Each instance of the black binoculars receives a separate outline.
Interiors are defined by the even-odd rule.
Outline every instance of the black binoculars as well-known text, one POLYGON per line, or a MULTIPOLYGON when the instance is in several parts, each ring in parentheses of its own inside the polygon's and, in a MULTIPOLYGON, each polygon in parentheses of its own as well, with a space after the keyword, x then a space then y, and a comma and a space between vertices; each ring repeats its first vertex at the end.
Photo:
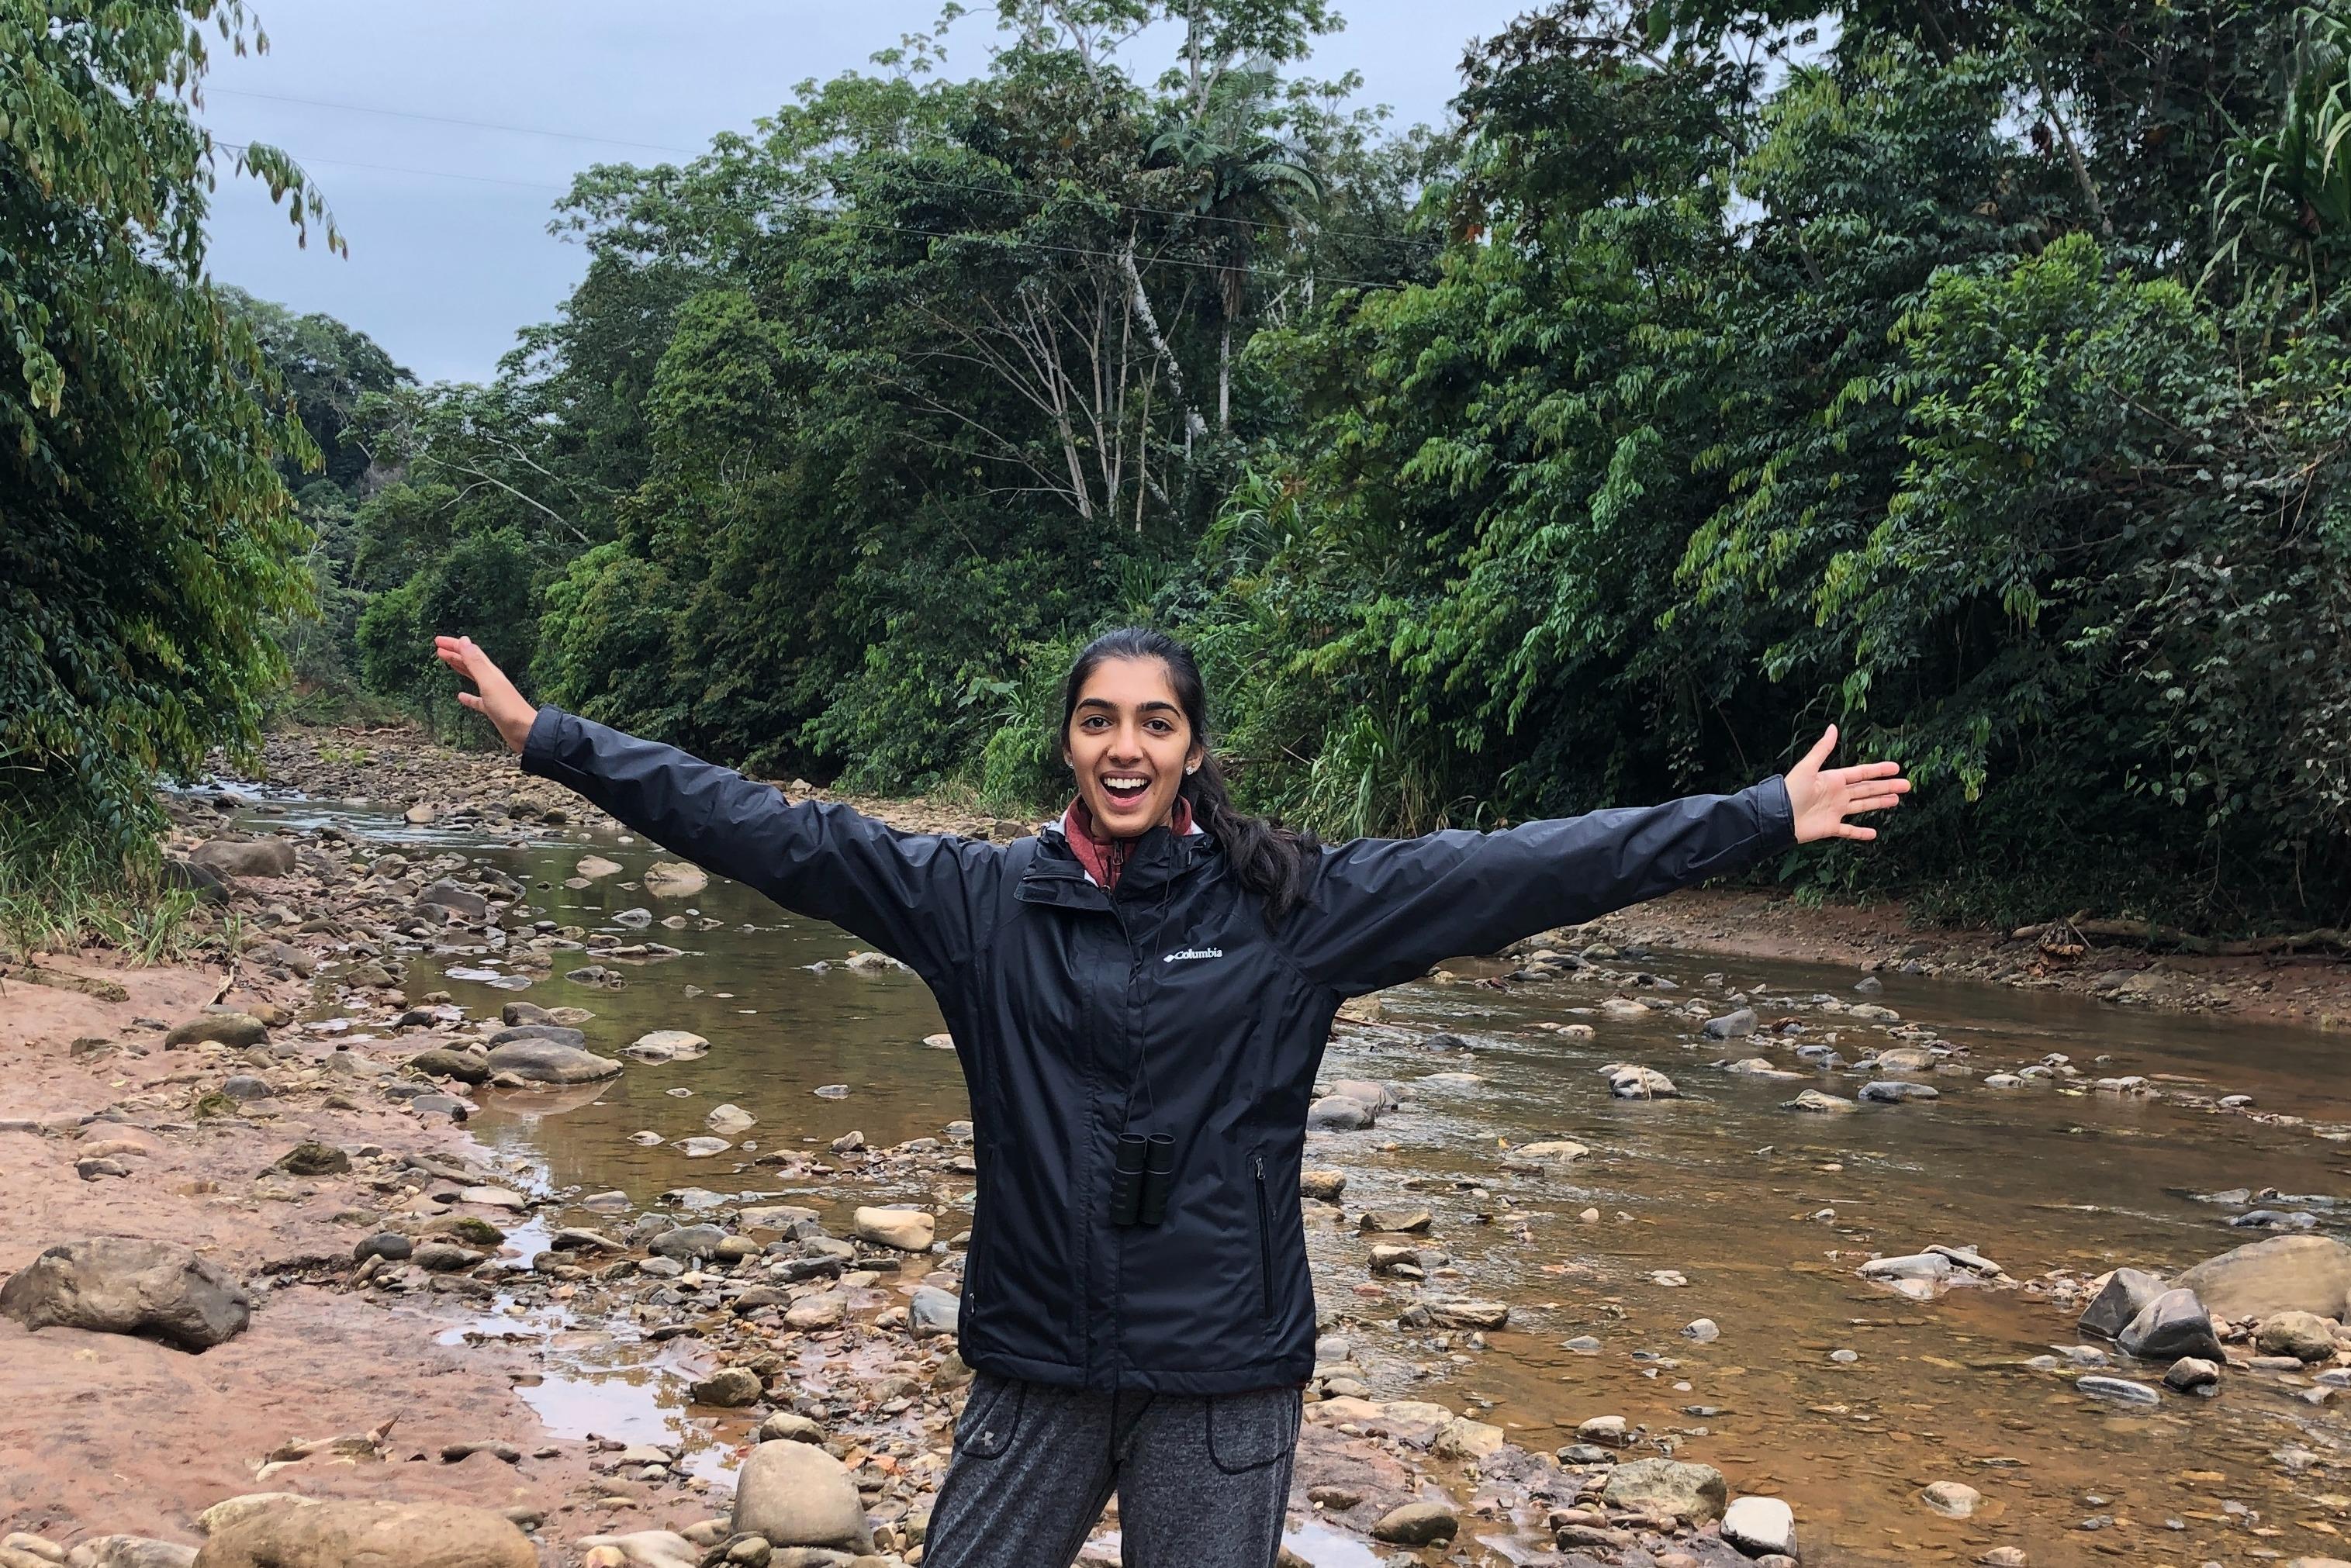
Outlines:
POLYGON ((1176 1145, 1171 1134, 1120 1134, 1111 1189, 1110 1219, 1114 1226, 1156 1225, 1164 1219, 1176 1164, 1176 1145))

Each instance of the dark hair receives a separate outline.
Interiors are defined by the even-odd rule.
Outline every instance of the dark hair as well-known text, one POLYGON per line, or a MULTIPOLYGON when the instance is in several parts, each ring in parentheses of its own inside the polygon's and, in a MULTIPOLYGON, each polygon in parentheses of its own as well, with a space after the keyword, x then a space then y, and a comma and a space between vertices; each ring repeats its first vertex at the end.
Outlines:
POLYGON ((1107 632, 1090 642, 1074 662, 1065 681, 1061 735, 1065 745, 1085 682, 1101 664, 1112 660, 1155 660, 1163 664, 1203 757, 1197 770, 1184 776, 1178 792, 1189 802, 1196 821, 1218 844, 1240 884, 1263 897, 1269 920, 1280 920, 1304 900, 1306 868, 1321 848, 1312 834, 1290 830, 1267 818, 1244 814, 1236 809, 1210 742, 1205 688, 1196 661, 1187 646, 1164 632, 1147 628, 1127 627, 1107 632))

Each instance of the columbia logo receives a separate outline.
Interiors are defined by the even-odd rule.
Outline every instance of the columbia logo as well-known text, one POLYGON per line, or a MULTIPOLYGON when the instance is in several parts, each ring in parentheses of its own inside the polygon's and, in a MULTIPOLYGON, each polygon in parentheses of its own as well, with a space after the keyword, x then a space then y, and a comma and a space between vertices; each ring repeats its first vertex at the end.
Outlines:
POLYGON ((1163 963, 1172 963, 1184 960, 1218 958, 1224 956, 1222 948, 1209 947, 1201 949, 1188 948, 1165 955, 1163 963))

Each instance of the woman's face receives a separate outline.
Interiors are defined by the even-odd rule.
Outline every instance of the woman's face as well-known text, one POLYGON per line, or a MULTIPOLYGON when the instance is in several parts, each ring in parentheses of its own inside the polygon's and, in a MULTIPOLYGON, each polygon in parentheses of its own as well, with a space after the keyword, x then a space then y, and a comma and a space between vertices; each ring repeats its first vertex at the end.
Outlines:
POLYGON ((1079 791, 1100 831, 1113 837, 1134 837, 1168 821, 1186 767, 1201 754, 1163 662, 1156 659, 1110 659, 1099 664, 1083 684, 1065 739, 1064 757, 1076 774, 1079 791))

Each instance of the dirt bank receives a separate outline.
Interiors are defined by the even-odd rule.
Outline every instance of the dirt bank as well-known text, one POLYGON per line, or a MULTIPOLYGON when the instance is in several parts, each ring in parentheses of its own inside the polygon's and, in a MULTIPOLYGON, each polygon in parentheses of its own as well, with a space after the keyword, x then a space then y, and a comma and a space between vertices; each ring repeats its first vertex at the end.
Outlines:
POLYGON ((94 952, 47 957, 47 967, 101 982, 103 996, 9 979, 0 993, 0 1267, 19 1268, 48 1247, 95 1236, 131 1237, 187 1246, 248 1286, 256 1301, 247 1331, 200 1354, 131 1336, 52 1326, 35 1333, 0 1318, 0 1534, 23 1530, 64 1543, 114 1531, 195 1543, 195 1515, 228 1497, 270 1490, 322 1498, 456 1501, 540 1518, 577 1511, 590 1480, 590 1444, 554 1441, 513 1389, 525 1364, 498 1346, 444 1348, 438 1337, 479 1307, 456 1291, 383 1304, 344 1289, 354 1241, 430 1182, 409 1159, 486 1166, 486 1155, 456 1129, 358 1098, 321 1051, 238 1051, 213 1042, 167 1050, 162 1026, 194 1018, 225 988, 227 1001, 282 1020, 304 988, 286 981, 230 985, 221 970, 191 965, 133 968, 94 952), (296 1177, 275 1164, 311 1140, 360 1154, 349 1173, 296 1177), (214 1095, 234 1073, 265 1081, 276 1092, 225 1112, 214 1095), (444 1446, 507 1443, 522 1456, 511 1465, 487 1452, 444 1463, 444 1446), (380 1437, 270 1466, 295 1445, 371 1434, 380 1437), (80 1164, 96 1158, 128 1174, 83 1176, 80 1164))

